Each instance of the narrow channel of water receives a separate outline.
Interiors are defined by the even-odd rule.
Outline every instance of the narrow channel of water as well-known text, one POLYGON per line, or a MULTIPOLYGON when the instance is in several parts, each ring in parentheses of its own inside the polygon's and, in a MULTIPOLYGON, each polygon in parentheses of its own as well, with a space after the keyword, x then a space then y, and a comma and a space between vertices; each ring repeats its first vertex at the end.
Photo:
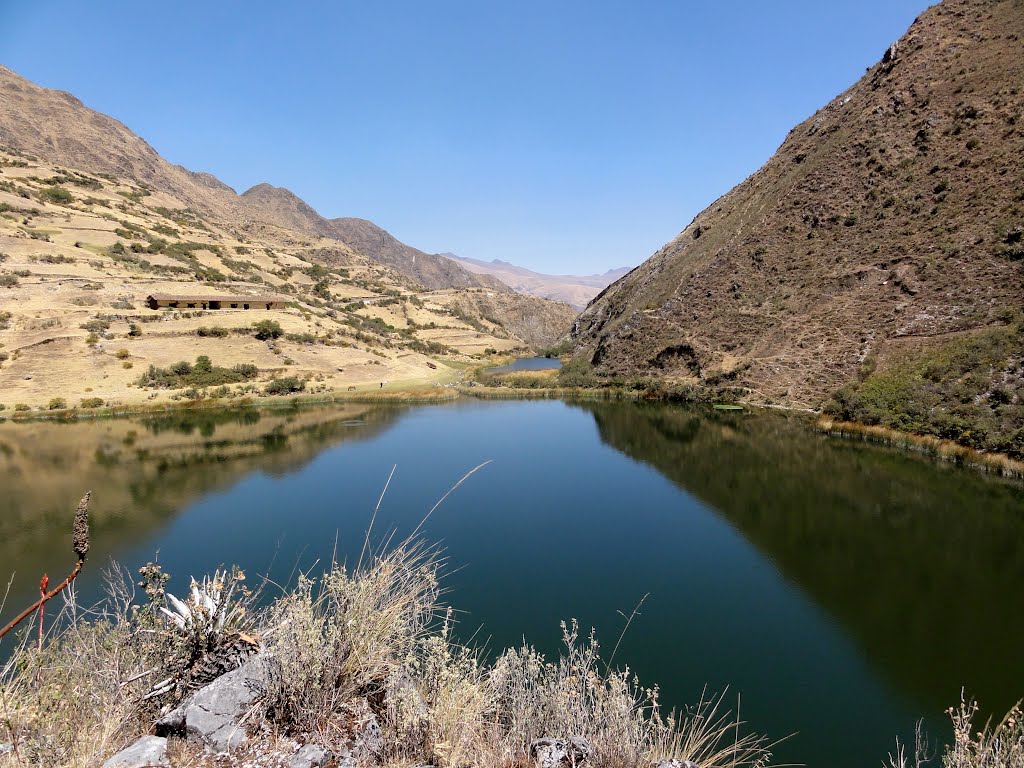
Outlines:
POLYGON ((411 531, 437 499, 471 467, 492 460, 444 503, 427 524, 426 535, 444 546, 452 567, 447 583, 467 638, 479 628, 492 649, 527 641, 557 653, 559 620, 574 617, 597 628, 609 653, 630 610, 648 594, 618 653, 647 683, 658 683, 669 707, 696 701, 704 687, 742 692, 744 720, 775 737, 797 733, 778 750, 779 759, 825 768, 878 765, 898 734, 907 735, 921 715, 935 735, 945 734, 943 710, 957 701, 962 684, 992 712, 1004 711, 1023 694, 1024 662, 1017 640, 1024 634, 1024 487, 878 447, 835 441, 811 432, 802 418, 639 403, 483 402, 466 400, 436 407, 356 406, 276 412, 208 412, 72 424, 0 423, 0 579, 17 572, 4 615, 31 599, 42 570, 54 576, 70 566, 70 513, 84 490, 93 490, 93 554, 78 591, 84 600, 99 594, 101 564, 113 557, 133 569, 156 556, 174 576, 170 590, 184 591, 188 578, 233 563, 282 583, 333 554, 357 556, 374 505, 393 464, 398 467, 381 509, 376 538, 411 531))
POLYGON ((498 374, 525 371, 557 370, 562 367, 561 361, 557 358, 535 357, 530 357, 526 358, 518 358, 509 364, 488 369, 488 373, 498 374))

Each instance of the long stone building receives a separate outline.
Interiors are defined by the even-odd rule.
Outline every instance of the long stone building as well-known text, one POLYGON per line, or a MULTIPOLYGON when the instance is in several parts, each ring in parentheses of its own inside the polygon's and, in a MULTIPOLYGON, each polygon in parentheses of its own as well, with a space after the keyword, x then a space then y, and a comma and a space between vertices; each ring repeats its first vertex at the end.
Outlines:
POLYGON ((147 304, 152 309, 168 308, 181 309, 206 309, 210 310, 229 309, 262 309, 266 310, 277 309, 284 309, 287 305, 287 299, 280 296, 268 295, 199 295, 177 294, 154 294, 147 296, 147 304))

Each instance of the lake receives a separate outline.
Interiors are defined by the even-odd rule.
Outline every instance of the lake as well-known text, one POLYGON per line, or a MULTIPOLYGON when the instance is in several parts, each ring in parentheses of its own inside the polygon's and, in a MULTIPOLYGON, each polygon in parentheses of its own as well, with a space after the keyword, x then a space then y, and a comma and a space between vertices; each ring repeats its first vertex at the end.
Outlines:
POLYGON ((555 370, 560 369, 562 365, 561 361, 557 358, 535 357, 526 357, 522 358, 518 358, 509 364, 487 369, 487 373, 498 374, 525 371, 532 371, 555 370))
POLYGON ((697 702, 703 688, 742 694, 743 719, 774 738, 795 734, 777 749, 777 759, 822 768, 880 765, 897 734, 908 735, 919 716, 935 737, 948 734, 943 710, 959 701, 961 686, 999 715, 1024 694, 1024 590, 1024 487, 913 455, 815 434, 802 417, 630 402, 462 401, 432 406, 343 405, 327 408, 185 412, 91 423, 0 423, 0 579, 16 573, 4 617, 33 599, 41 572, 62 576, 71 564, 70 513, 85 489, 93 490, 93 549, 77 590, 84 601, 99 595, 102 564, 113 558, 132 569, 156 557, 173 576, 169 590, 181 594, 192 576, 232 563, 284 583, 333 555, 357 557, 372 512, 393 465, 398 467, 382 504, 374 538, 409 533, 441 496, 471 468, 492 460, 446 500, 425 525, 426 536, 442 545, 449 562, 447 599, 460 611, 460 632, 495 649, 527 640, 548 653, 557 653, 561 618, 596 627, 609 654, 630 611, 647 595, 617 654, 648 684, 658 683, 669 707, 697 702))

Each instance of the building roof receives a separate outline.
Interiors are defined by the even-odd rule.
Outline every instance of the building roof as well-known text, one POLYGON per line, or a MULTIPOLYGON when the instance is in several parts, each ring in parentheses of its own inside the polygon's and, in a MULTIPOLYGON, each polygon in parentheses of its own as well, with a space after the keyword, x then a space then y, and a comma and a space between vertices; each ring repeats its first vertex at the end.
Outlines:
POLYGON ((270 295, 232 295, 228 294, 218 295, 164 294, 150 294, 147 298, 158 301, 213 302, 211 301, 234 303, 261 303, 284 302, 289 301, 285 297, 270 295))

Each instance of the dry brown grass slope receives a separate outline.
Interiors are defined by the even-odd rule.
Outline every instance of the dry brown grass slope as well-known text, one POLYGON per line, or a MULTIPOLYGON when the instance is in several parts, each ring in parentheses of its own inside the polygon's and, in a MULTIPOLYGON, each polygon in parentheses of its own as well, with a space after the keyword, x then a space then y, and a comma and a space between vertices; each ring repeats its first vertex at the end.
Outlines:
POLYGON ((577 349, 603 374, 655 376, 667 381, 704 380, 729 373, 751 400, 819 408, 837 388, 854 379, 865 360, 903 358, 939 341, 999 324, 1024 296, 1020 235, 1024 217, 1024 6, 1019 0, 947 0, 925 12, 863 78, 795 129, 765 166, 698 215, 679 236, 592 302, 573 328, 577 349))
POLYGON ((70 94, 37 86, 0 65, 0 143, 39 157, 56 165, 73 168, 95 174, 107 174, 168 193, 189 206, 243 233, 258 234, 268 226, 290 230, 302 236, 333 238, 402 273, 417 284, 428 289, 452 287, 482 287, 494 290, 509 290, 494 279, 481 279, 444 258, 425 253, 402 243, 372 223, 354 219, 327 220, 289 190, 262 183, 240 195, 211 174, 193 172, 165 161, 150 145, 117 120, 90 109, 70 94))

